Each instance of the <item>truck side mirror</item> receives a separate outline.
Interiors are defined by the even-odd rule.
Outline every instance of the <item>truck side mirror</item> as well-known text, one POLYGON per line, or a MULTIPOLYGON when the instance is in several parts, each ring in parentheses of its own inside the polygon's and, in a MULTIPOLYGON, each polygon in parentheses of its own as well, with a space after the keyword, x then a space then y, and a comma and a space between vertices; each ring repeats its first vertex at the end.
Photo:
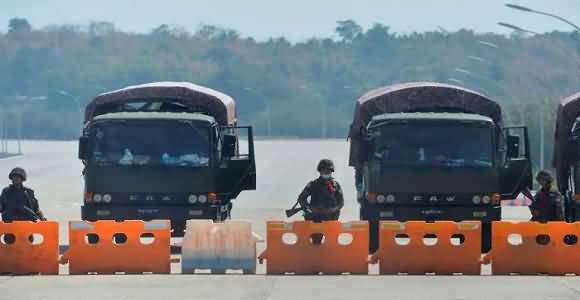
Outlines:
POLYGON ((236 136, 228 134, 224 134, 223 137, 223 147, 222 149, 224 158, 225 157, 231 157, 235 156, 236 148, 236 143, 237 141, 236 136))
POLYGON ((510 159, 519 158, 520 156, 520 137, 515 135, 508 135, 507 138, 507 158, 510 159))
POLYGON ((91 147, 90 139, 86 136, 81 136, 79 139, 78 158, 82 160, 87 160, 90 158, 92 150, 91 147))

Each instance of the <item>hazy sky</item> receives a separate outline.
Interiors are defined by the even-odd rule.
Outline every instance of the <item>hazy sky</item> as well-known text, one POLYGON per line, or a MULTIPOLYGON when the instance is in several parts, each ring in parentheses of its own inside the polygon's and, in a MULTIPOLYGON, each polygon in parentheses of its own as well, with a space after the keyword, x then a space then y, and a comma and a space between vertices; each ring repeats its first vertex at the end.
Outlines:
POLYGON ((333 36, 336 20, 353 19, 367 29, 373 22, 379 22, 387 25, 397 32, 436 30, 440 27, 452 31, 462 28, 470 28, 480 32, 510 32, 496 25, 497 21, 506 21, 535 31, 570 30, 568 26, 547 17, 517 11, 503 7, 504 2, 510 2, 558 14, 580 24, 580 0, 396 0, 290 0, 286 1, 272 0, 121 0, 0 0, 0 29, 4 31, 9 19, 16 16, 28 18, 34 27, 42 27, 49 24, 87 24, 90 20, 111 21, 123 30, 137 32, 148 32, 153 28, 161 24, 180 24, 193 31, 201 23, 218 25, 238 30, 245 36, 252 36, 260 40, 273 36, 285 36, 295 41, 313 36, 322 37, 333 36))

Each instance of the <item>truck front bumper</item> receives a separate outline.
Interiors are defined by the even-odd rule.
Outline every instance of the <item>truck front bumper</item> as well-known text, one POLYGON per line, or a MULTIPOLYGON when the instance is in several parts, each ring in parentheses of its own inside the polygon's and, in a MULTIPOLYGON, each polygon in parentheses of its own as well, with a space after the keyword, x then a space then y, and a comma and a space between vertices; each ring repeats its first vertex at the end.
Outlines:
POLYGON ((361 218, 372 221, 385 220, 410 221, 412 220, 429 221, 438 221, 442 220, 457 221, 476 221, 489 222, 501 219, 501 206, 495 206, 464 207, 458 206, 443 206, 439 207, 433 206, 393 206, 369 205, 361 208, 361 218))
POLYGON ((91 221, 96 220, 144 220, 163 219, 175 221, 184 221, 190 219, 215 219, 222 214, 227 212, 231 208, 227 205, 205 207, 183 206, 167 206, 163 207, 155 206, 128 206, 106 205, 85 205, 81 207, 82 215, 82 219, 91 221))

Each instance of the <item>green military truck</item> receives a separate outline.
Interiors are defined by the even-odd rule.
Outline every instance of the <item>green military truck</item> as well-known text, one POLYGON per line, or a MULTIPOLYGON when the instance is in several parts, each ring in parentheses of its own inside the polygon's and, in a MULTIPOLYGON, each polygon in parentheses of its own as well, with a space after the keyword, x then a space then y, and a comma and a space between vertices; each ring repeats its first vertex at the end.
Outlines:
POLYGON ((185 82, 159 82, 128 87, 96 96, 86 107, 84 129, 79 141, 79 157, 84 164, 85 195, 82 210, 82 220, 171 219, 174 236, 182 235, 187 219, 210 219, 218 221, 229 218, 233 200, 244 190, 256 189, 256 174, 252 127, 237 126, 235 103, 232 98, 215 90, 185 82))
POLYGON ((560 191, 564 194, 566 218, 569 221, 577 221, 580 217, 580 92, 563 99, 560 104, 558 109, 555 130, 555 136, 553 152, 553 164, 556 169, 558 186, 560 191))
POLYGON ((357 100, 350 135, 350 166, 354 167, 361 219, 370 221, 370 250, 374 251, 378 246, 378 224, 380 220, 424 220, 428 221, 447 220, 457 221, 474 220, 482 222, 482 251, 487 252, 491 245, 491 221, 502 219, 500 201, 504 199, 513 199, 523 190, 531 186, 532 178, 526 127, 503 128, 501 107, 495 102, 476 92, 456 86, 425 82, 414 82, 390 85, 369 92, 357 100))

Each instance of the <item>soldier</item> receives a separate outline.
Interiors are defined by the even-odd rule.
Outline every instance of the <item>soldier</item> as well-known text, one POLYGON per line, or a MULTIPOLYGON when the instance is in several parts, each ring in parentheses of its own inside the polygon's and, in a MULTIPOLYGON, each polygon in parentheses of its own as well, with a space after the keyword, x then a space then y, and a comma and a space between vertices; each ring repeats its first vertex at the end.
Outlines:
POLYGON ((550 172, 545 170, 543 170, 537 173, 536 180, 540 184, 541 188, 536 194, 530 207, 530 209, 532 216, 532 221, 544 222, 564 220, 563 219, 562 199, 561 195, 553 185, 553 178, 550 172))
POLYGON ((0 212, 2 215, 2 220, 5 222, 18 221, 36 221, 40 220, 45 221, 46 219, 39 207, 38 201, 35 197, 34 190, 24 186, 23 183, 27 178, 25 170, 21 168, 17 167, 10 172, 8 176, 13 183, 6 188, 5 187, 0 195, 0 212))
MULTIPOLYGON (((340 215, 340 210, 344 206, 344 202, 342 190, 339 184, 332 176, 334 169, 334 165, 332 161, 328 159, 323 159, 318 163, 317 170, 320 174, 320 177, 312 181, 310 181, 298 197, 298 203, 308 212, 304 214, 305 220, 317 222, 332 220, 338 220, 340 215), (311 197, 308 203, 308 197, 311 197)), ((319 244, 322 240, 322 234, 312 234, 312 240, 314 244, 319 244)))

